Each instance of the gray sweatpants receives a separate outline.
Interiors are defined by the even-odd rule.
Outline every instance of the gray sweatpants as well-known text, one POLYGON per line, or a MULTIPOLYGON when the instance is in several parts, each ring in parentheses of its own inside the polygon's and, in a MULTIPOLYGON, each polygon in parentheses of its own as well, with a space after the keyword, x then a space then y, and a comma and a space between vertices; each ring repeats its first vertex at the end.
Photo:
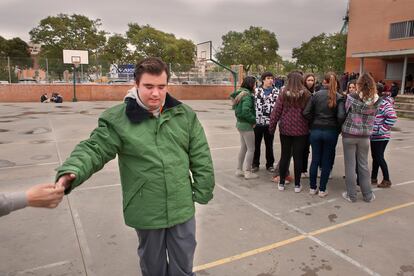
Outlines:
POLYGON ((342 137, 344 155, 345 175, 346 179, 345 179, 347 191, 348 195, 352 201, 356 201, 357 198, 356 181, 357 176, 355 171, 356 163, 358 172, 359 182, 362 194, 365 201, 370 201, 372 197, 372 193, 370 179, 370 175, 368 165, 368 156, 370 144, 370 141, 368 137, 360 138, 352 138, 342 137))
POLYGON ((255 137, 254 132, 253 130, 249 131, 242 131, 238 130, 240 135, 241 146, 238 158, 238 164, 237 169, 246 171, 250 171, 252 167, 253 157, 254 157, 255 143, 255 137), (244 163, 244 168, 243 166, 244 163))
POLYGON ((184 223, 169 228, 150 230, 142 230, 136 229, 139 240, 138 254, 140 258, 140 263, 142 274, 144 276, 196 276, 192 271, 194 254, 196 246, 195 233, 195 219, 194 217, 184 223))

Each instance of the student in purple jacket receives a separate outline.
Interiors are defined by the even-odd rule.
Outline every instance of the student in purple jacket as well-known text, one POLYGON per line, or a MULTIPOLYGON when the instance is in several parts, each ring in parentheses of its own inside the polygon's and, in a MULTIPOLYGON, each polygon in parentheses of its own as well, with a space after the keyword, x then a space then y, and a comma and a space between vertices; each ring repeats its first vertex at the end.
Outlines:
POLYGON ((292 72, 288 74, 287 84, 277 99, 276 105, 271 114, 270 120, 269 131, 273 134, 279 122, 279 128, 281 148, 280 173, 280 178, 278 188, 282 192, 285 188, 285 180, 291 158, 293 153, 294 165, 295 192, 299 193, 302 189, 300 182, 303 163, 303 154, 307 141, 309 133, 309 125, 308 121, 302 114, 305 107, 312 94, 304 87, 303 76, 297 72, 292 72))

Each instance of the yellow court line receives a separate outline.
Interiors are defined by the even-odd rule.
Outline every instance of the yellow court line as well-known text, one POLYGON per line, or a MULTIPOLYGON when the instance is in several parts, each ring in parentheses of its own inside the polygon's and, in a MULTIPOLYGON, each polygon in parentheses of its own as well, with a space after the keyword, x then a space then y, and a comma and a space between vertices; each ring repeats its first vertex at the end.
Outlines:
POLYGON ((359 222, 373 218, 387 213, 414 205, 414 201, 388 208, 375 212, 353 219, 327 227, 316 230, 304 235, 300 235, 281 241, 265 246, 255 249, 239 254, 228 257, 202 265, 194 267, 193 271, 195 272, 211 268, 232 262, 241 259, 251 256, 278 248, 304 239, 310 236, 314 236, 331 231, 359 222))

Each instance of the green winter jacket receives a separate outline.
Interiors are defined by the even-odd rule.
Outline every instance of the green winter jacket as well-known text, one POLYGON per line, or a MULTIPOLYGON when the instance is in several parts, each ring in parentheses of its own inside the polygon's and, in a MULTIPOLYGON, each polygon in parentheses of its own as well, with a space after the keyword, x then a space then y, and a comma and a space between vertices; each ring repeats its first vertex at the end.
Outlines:
POLYGON ((236 127, 241 131, 253 131, 253 127, 256 123, 256 115, 254 103, 254 97, 252 93, 248 89, 244 88, 239 88, 238 90, 231 94, 231 96, 233 103, 233 108, 235 111, 235 115, 237 119, 236 127))
POLYGON ((84 182, 118 154, 118 161, 122 188, 124 220, 126 224, 137 229, 156 229, 167 228, 184 222, 192 218, 195 212, 194 202, 205 204, 213 198, 214 178, 213 166, 209 148, 204 131, 193 110, 167 94, 162 113, 157 118, 137 104, 136 100, 132 98, 126 98, 124 103, 110 108, 103 113, 99 119, 97 128, 91 133, 90 138, 78 144, 67 160, 57 170, 56 178, 71 171, 77 176, 65 193, 67 193, 84 182), (191 181, 190 170, 193 180, 191 181))

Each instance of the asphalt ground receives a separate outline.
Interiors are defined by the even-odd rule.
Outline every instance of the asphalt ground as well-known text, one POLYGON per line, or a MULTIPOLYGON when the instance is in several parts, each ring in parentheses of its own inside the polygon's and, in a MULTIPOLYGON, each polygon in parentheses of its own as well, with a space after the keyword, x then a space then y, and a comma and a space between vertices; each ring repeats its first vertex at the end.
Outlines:
MULTIPOLYGON (((197 112, 206 132, 214 161, 216 184, 214 198, 208 205, 196 207, 197 245, 194 268, 198 275, 255 275, 259 276, 278 275, 414 275, 414 121, 400 118, 386 151, 386 155, 393 184, 390 189, 374 189, 376 200, 371 203, 364 203, 360 194, 357 203, 348 203, 340 195, 345 188, 342 143, 339 138, 332 180, 328 183, 329 195, 325 198, 308 195, 309 181, 303 178, 304 191, 295 194, 290 184, 283 193, 270 181, 271 175, 261 166, 259 179, 247 180, 234 176, 239 148, 239 136, 235 126, 235 119, 228 101, 185 101, 197 112)), ((84 184, 65 197, 60 206, 54 210, 31 208, 20 210, 0 219, 0 275, 140 275, 138 258, 136 252, 138 241, 134 229, 125 226, 122 215, 120 182, 116 159, 113 160, 84 184)), ((35 184, 54 181, 54 169, 67 157, 78 142, 87 138, 96 124, 100 112, 118 102, 69 102, 61 104, 19 103, 0 103, 0 193, 25 189, 35 184)), ((276 161, 280 156, 279 139, 276 135, 274 149, 276 161)))

